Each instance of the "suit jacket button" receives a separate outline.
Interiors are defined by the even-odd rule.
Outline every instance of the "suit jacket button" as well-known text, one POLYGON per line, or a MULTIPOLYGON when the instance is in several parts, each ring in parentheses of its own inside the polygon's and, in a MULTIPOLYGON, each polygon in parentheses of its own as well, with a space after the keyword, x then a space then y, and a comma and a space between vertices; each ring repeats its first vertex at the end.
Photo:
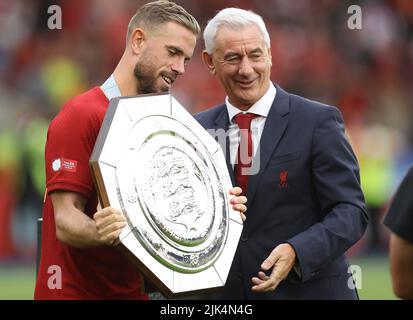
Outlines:
POLYGON ((246 242, 248 239, 247 235, 243 234, 241 236, 241 241, 246 242))

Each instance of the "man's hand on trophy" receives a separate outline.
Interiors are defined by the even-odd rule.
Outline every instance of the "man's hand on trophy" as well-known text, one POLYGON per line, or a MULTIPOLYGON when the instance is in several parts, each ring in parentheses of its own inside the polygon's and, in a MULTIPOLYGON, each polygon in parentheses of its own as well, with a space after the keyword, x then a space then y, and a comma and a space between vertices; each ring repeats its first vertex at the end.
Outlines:
POLYGON ((119 237, 122 230, 126 225, 126 221, 125 217, 121 214, 119 210, 109 207, 107 207, 99 211, 94 214, 93 219, 94 219, 99 237, 99 241, 103 244, 107 245, 114 246, 120 243, 119 237))
POLYGON ((239 187, 235 187, 231 189, 230 190, 230 194, 236 196, 232 198, 231 197, 230 202, 234 210, 239 211, 243 222, 246 220, 245 211, 246 213, 247 208, 245 204, 247 203, 247 198, 244 196, 240 196, 241 192, 242 194, 242 189, 239 187))

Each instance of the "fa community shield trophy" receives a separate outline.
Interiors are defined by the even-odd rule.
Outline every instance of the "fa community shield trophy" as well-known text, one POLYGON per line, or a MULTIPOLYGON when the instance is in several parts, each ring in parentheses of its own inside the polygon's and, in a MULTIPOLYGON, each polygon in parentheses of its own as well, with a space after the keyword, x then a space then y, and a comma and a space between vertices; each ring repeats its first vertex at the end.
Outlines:
POLYGON ((221 146, 170 94, 153 94, 112 99, 101 128, 90 161, 92 174, 102 207, 110 206, 120 210, 128 222, 120 236, 120 247, 138 267, 140 272, 167 297, 185 296, 221 287, 225 284, 243 227, 239 212, 233 210, 229 202, 229 191, 232 185, 221 146))

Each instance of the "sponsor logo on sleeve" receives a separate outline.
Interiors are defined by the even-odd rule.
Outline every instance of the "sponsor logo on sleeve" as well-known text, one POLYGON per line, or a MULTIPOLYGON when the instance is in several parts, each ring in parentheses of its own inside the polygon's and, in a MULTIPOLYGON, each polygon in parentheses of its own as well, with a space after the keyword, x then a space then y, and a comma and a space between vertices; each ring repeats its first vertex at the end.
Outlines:
POLYGON ((77 161, 64 158, 58 158, 60 159, 55 159, 52 163, 52 167, 53 171, 63 171, 75 173, 77 170, 77 161))

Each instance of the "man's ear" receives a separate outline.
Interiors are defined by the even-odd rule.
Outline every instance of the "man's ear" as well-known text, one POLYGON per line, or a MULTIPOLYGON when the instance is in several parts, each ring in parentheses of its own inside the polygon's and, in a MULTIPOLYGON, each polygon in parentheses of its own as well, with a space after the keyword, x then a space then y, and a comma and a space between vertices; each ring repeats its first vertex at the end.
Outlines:
POLYGON ((272 58, 271 49, 269 46, 268 50, 268 54, 270 63, 271 68, 272 66, 272 58))
POLYGON ((139 54, 141 51, 144 43, 147 38, 147 34, 146 33, 143 29, 139 28, 137 28, 132 31, 132 32, 129 39, 129 44, 131 49, 134 54, 139 54))
POLYGON ((204 50, 202 54, 202 59, 204 63, 207 67, 211 74, 215 75, 216 73, 215 67, 213 63, 212 55, 208 54, 206 50, 204 50))

